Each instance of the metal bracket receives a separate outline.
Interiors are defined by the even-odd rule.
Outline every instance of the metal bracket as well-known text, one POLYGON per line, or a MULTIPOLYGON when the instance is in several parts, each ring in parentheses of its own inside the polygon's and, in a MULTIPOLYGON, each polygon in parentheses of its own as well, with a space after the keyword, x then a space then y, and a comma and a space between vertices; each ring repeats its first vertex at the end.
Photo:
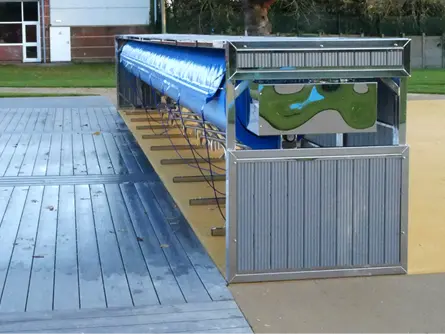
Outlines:
POLYGON ((142 135, 142 139, 167 139, 172 138, 170 139, 176 138, 176 139, 185 137, 181 134, 154 134, 152 135, 148 134, 146 135, 142 135))
POLYGON ((204 148, 202 146, 194 145, 190 146, 192 145, 185 144, 187 145, 174 145, 176 146, 170 145, 165 145, 155 146, 151 146, 151 151, 165 151, 182 150, 180 151, 187 150, 195 149, 200 149, 204 148))
POLYGON ((180 158, 176 159, 162 159, 161 161, 161 165, 189 165, 191 164, 220 163, 225 161, 221 159, 211 159, 191 158, 180 158))
POLYGON ((398 96, 400 96, 400 88, 392 79, 386 78, 381 78, 382 83, 383 83, 389 88, 398 96))
POLYGON ((213 197, 211 198, 198 198, 190 199, 189 201, 189 205, 192 206, 199 206, 216 205, 225 206, 226 204, 226 198, 224 197, 216 197, 218 198, 213 197))
POLYGON ((226 228, 224 227, 213 227, 211 230, 211 236, 215 236, 224 237, 226 234, 226 228))

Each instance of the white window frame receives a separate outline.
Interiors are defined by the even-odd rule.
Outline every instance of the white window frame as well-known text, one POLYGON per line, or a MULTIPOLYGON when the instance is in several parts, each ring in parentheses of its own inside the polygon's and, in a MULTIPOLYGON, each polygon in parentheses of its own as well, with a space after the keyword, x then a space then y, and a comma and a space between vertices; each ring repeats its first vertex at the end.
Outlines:
POLYGON ((22 58, 23 62, 41 62, 41 25, 40 1, 36 1, 37 5, 38 17, 37 15, 38 21, 24 21, 24 2, 22 1, 20 2, 21 6, 21 21, 5 22, 1 21, 0 24, 5 25, 21 25, 22 29, 22 41, 19 43, 0 43, 0 47, 7 46, 22 46, 23 55, 22 58), (37 29, 37 42, 32 43, 26 42, 26 25, 36 25, 37 29), (26 54, 26 46, 37 46, 37 59, 27 59, 26 54))
POLYGON ((41 37, 40 16, 40 3, 41 2, 37 1, 37 21, 24 21, 24 3, 22 0, 21 12, 22 10, 22 42, 23 62, 41 62, 41 37), (26 26, 36 26, 36 42, 26 42, 26 26), (36 47, 37 51, 37 58, 27 58, 26 53, 26 47, 36 47))

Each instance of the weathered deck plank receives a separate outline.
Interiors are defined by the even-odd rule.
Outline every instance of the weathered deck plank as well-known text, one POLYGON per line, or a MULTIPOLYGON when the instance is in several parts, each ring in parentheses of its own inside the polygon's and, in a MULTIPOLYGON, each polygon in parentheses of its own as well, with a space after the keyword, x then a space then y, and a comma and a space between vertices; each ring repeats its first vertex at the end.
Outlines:
POLYGON ((54 309, 75 309, 79 307, 79 293, 78 282, 79 278, 78 271, 76 232, 76 218, 75 195, 74 185, 62 185, 59 189, 60 197, 59 201, 56 243, 56 253, 54 283, 54 309))

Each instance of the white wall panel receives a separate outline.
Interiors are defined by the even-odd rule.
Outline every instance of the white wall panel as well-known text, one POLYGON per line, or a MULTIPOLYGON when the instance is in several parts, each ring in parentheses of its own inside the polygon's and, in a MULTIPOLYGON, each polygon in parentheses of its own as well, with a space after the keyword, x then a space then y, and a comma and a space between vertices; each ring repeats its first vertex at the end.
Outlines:
POLYGON ((50 11, 51 25, 56 26, 108 26, 131 25, 142 25, 149 24, 150 4, 150 0, 50 0, 50 11))

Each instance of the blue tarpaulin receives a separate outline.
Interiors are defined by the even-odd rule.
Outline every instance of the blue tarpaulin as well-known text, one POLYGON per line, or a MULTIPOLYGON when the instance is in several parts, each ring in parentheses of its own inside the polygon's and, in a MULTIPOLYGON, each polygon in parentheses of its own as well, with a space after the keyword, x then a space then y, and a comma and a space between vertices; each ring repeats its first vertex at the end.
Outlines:
MULTIPOLYGON (((226 96, 224 88, 226 69, 225 54, 223 49, 195 48, 176 46, 160 45, 130 41, 124 45, 120 53, 120 63, 128 71, 157 90, 173 99, 180 105, 198 114, 205 120, 217 126, 220 130, 225 131, 227 122, 226 111, 226 96)), ((236 126, 237 139, 242 143, 254 149, 268 149, 280 147, 280 136, 259 137, 247 130, 245 121, 250 107, 250 95, 248 89, 235 100, 237 113, 236 126)))

